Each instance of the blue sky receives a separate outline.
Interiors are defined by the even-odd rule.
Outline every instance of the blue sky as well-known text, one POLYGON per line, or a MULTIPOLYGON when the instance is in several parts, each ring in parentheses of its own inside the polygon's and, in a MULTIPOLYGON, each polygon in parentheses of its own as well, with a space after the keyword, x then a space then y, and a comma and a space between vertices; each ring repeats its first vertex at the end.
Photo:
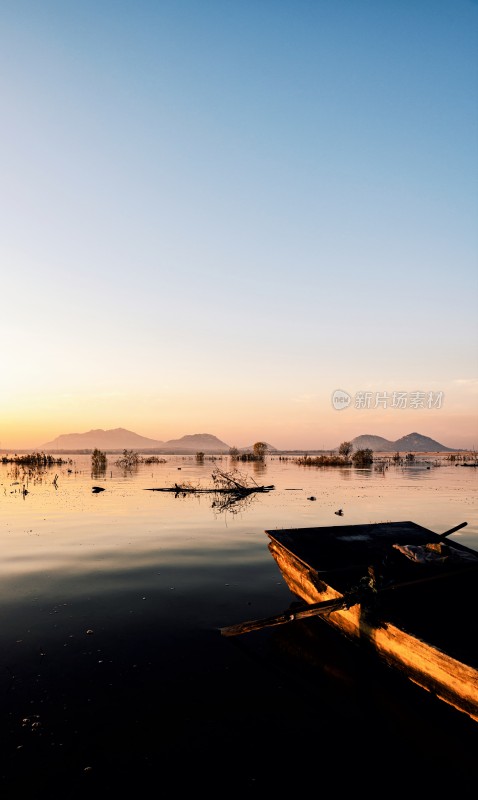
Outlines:
POLYGON ((0 224, 2 371, 0 379, 0 447, 35 446, 61 433, 122 426, 159 440, 205 431, 239 447, 262 438, 279 447, 325 448, 364 432, 395 438, 415 430, 452 446, 477 446, 478 104, 478 4, 469 0, 367 0, 200 2, 2 2, 0 6, 1 173, 0 224), (443 392, 440 409, 333 409, 330 396, 337 387, 348 392, 443 392))

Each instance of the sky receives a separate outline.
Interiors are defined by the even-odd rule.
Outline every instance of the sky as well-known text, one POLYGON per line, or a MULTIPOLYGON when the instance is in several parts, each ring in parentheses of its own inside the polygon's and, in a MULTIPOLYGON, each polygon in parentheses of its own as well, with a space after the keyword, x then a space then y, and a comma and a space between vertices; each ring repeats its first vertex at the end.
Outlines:
POLYGON ((61 434, 119 427, 162 441, 196 433, 211 433, 231 446, 246 446, 261 439, 280 449, 327 449, 365 433, 393 440, 416 431, 453 448, 478 448, 478 4, 477 0, 81 0, 0 0, 0 348, 0 449, 35 448, 61 434))

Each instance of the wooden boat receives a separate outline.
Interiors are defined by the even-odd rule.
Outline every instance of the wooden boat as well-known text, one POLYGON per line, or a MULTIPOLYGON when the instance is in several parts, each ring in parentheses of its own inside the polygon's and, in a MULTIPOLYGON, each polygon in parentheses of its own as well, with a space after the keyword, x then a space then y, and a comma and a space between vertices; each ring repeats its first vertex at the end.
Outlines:
POLYGON ((463 523, 444 534, 438 534, 410 521, 359 525, 268 530, 269 549, 292 593, 305 602, 275 617, 222 629, 223 634, 230 635, 316 615, 365 649, 372 650, 387 664, 399 670, 409 679, 478 722, 478 622, 477 605, 478 553, 448 536, 467 524, 463 523))

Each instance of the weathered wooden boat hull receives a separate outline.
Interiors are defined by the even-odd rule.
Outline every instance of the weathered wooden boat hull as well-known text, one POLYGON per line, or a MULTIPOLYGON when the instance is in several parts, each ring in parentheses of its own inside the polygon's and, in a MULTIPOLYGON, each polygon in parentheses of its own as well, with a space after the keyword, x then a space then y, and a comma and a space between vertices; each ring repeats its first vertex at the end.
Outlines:
POLYGON ((269 548, 291 592, 310 605, 345 596, 373 573, 379 571, 385 575, 381 587, 364 602, 353 601, 350 606, 320 616, 326 622, 363 647, 374 650, 384 662, 400 671, 409 679, 478 722, 478 629, 475 617, 478 570, 478 553, 448 539, 445 549, 448 555, 429 564, 412 563, 394 545, 420 548, 430 545, 437 547, 442 540, 440 536, 411 522, 369 525, 266 531, 270 539, 269 548), (391 574, 395 576, 393 582, 386 584, 391 574))

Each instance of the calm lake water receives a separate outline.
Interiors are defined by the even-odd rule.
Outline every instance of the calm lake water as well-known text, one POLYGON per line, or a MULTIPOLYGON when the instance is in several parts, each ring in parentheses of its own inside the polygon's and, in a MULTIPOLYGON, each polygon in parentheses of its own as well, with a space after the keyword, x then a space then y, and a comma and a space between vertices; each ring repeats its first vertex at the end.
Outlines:
MULTIPOLYGON (((431 458, 410 467, 390 467, 384 471, 299 466, 293 458, 268 457, 264 464, 238 462, 239 472, 261 485, 274 485, 274 491, 252 495, 244 505, 222 510, 212 494, 182 496, 149 490, 186 482, 205 488, 212 486, 213 469, 232 470, 228 457, 197 463, 194 457, 164 456, 166 463, 145 464, 125 473, 110 455, 104 476, 91 476, 90 457, 71 455, 71 462, 29 475, 11 465, 0 465, 0 646, 2 714, 1 785, 4 797, 51 798, 125 796, 133 790, 150 797, 163 792, 203 790, 213 796, 272 791, 319 791, 334 781, 340 790, 366 790, 377 783, 385 761, 396 785, 440 789, 448 779, 463 797, 476 795, 475 770, 478 725, 359 652, 316 618, 230 638, 221 636, 219 627, 280 613, 294 600, 268 550, 265 529, 409 520, 441 533, 467 520, 468 526, 452 536, 478 551, 478 471, 431 458)), ((450 616, 459 612, 450 601, 450 616)))

